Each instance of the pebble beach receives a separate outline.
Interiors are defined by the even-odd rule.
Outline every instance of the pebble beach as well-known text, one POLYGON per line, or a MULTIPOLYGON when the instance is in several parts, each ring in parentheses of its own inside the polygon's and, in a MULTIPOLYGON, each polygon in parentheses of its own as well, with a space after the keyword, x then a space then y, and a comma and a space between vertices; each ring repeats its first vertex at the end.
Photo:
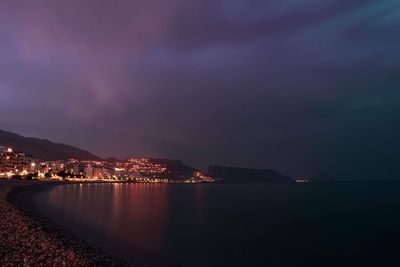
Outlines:
POLYGON ((101 249, 88 244, 76 235, 63 229, 35 210, 31 196, 37 191, 56 184, 54 181, 49 183, 33 181, 14 181, 0 180, 0 266, 136 266, 136 265, 101 249))

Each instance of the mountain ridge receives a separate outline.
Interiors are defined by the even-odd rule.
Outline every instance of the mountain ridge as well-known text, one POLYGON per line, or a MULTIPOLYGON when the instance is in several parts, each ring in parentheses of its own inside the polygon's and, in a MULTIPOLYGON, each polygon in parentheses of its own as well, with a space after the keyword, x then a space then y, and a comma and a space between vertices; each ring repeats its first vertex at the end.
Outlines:
POLYGON ((0 129, 0 145, 9 146, 15 149, 15 150, 19 150, 31 155, 37 159, 46 160, 67 160, 71 158, 82 160, 101 160, 101 158, 85 150, 69 145, 61 143, 56 143, 51 141, 47 139, 43 139, 31 137, 25 137, 21 135, 11 132, 0 129))
POLYGON ((227 183, 263 183, 290 182, 294 182, 293 178, 283 175, 279 173, 272 169, 254 169, 250 168, 230 167, 222 166, 218 165, 214 165, 209 167, 206 174, 215 179, 220 180, 227 183))

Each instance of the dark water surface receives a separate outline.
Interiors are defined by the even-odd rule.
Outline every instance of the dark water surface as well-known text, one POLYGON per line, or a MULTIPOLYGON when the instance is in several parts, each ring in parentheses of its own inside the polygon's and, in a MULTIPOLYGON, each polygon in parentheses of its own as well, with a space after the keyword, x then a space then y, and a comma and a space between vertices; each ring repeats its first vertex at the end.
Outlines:
POLYGON ((92 243, 151 266, 400 266, 400 183, 328 183, 316 184, 186 185, 142 184, 75 184, 56 186, 35 195, 35 204, 38 209, 58 223, 78 234, 92 243))

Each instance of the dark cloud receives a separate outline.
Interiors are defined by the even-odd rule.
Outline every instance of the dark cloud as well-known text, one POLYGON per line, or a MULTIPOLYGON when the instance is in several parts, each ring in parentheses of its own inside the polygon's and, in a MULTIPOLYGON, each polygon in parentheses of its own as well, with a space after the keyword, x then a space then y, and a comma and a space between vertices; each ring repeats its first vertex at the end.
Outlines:
POLYGON ((0 127, 24 134, 42 137, 77 145, 104 156, 144 155, 180 158, 193 165, 202 167, 214 163, 243 166, 270 167, 292 175, 305 175, 322 171, 342 178, 397 178, 398 167, 400 143, 397 139, 400 129, 397 124, 400 113, 397 73, 400 69, 400 4, 394 0, 376 1, 306 0, 269 1, 252 0, 185 1, 181 0, 89 1, 5 1, 0 2, 0 99, 0 127))

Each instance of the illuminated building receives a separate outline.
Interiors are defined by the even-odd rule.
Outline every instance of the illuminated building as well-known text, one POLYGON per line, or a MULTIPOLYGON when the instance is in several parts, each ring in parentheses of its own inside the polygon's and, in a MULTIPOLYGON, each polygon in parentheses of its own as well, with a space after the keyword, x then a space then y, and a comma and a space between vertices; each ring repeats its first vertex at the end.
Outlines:
POLYGON ((9 177, 15 175, 28 175, 31 171, 32 166, 30 165, 33 161, 32 157, 24 153, 20 153, 16 152, 11 148, 7 148, 3 146, 0 146, 0 177, 9 177))
POLYGON ((94 176, 94 170, 91 164, 89 164, 85 169, 84 171, 86 179, 87 178, 93 178, 94 176))

